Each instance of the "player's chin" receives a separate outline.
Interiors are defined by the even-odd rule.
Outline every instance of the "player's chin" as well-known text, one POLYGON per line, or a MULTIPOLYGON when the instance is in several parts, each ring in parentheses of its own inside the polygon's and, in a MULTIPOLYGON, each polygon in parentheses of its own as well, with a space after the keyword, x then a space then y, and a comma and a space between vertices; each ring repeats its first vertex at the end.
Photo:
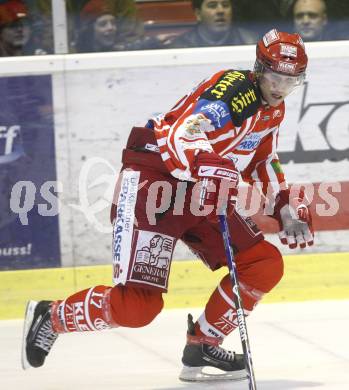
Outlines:
POLYGON ((277 107, 278 106, 284 101, 285 97, 280 95, 281 96, 276 97, 272 96, 269 96, 267 100, 268 104, 273 107, 277 107))

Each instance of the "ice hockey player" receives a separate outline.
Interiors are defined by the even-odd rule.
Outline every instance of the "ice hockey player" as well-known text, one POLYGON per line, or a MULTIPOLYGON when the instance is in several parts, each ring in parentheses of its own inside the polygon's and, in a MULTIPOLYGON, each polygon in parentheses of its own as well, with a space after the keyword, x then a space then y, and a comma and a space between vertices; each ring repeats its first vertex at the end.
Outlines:
MULTIPOLYGON (((250 184, 257 183, 264 195, 275 202, 272 216, 279 222, 281 242, 292 248, 313 245, 313 233, 308 205, 302 193, 293 194, 286 182, 276 152, 279 126, 284 116, 284 98, 304 81, 308 59, 300 35, 280 32, 274 29, 267 33, 257 44, 254 71, 224 70, 203 81, 164 115, 151 119, 144 128, 133 128, 122 157, 123 167, 117 186, 115 205, 112 207, 114 287, 99 285, 76 293, 63 300, 29 302, 26 310, 22 358, 23 368, 41 366, 60 332, 95 331, 113 327, 141 327, 150 323, 160 312, 163 306, 162 293, 167 291, 172 254, 177 240, 181 239, 213 271, 227 264, 217 219, 217 212, 226 199, 226 210, 236 258, 240 290, 246 315, 250 314, 256 305, 280 280, 283 274, 283 261, 279 250, 265 240, 262 233, 251 219, 241 216, 235 208, 239 177, 250 184), (208 183, 203 209, 199 207, 198 195, 203 182, 208 183)), ((224 338, 238 326, 230 279, 227 273, 210 297, 202 314, 195 322, 189 314, 187 339, 182 358, 183 368, 179 379, 196 381, 213 379, 204 370, 208 367, 215 367, 219 373, 219 379, 242 379, 246 377, 243 355, 227 351, 220 346, 224 338)))

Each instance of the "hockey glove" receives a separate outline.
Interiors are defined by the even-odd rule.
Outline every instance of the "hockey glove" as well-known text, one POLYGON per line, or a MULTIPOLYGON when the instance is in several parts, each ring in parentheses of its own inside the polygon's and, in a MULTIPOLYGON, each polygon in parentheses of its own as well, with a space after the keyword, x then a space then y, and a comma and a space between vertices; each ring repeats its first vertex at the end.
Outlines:
POLYGON ((194 172, 194 177, 196 177, 201 185, 200 188, 200 207, 204 209, 208 205, 211 211, 207 216, 212 221, 217 222, 217 215, 223 214, 225 210, 227 215, 231 215, 234 211, 238 193, 239 174, 232 161, 225 159, 214 153, 204 152, 200 152, 196 157, 196 162, 194 172))
POLYGON ((302 248, 313 245, 314 237, 314 232, 312 224, 312 218, 304 192, 300 192, 299 196, 292 196, 290 190, 289 189, 280 191, 276 198, 274 215, 273 216, 278 222, 280 231, 279 232, 279 237, 283 245, 288 245, 290 249, 295 249, 298 245, 302 248))

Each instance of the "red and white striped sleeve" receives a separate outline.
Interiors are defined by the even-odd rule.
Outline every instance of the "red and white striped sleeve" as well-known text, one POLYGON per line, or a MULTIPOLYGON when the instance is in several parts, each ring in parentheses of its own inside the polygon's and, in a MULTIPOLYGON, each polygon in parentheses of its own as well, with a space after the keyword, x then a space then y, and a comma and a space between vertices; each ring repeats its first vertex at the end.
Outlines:
POLYGON ((192 177, 192 171, 194 167, 194 161, 195 157, 199 151, 203 151, 214 152, 209 140, 209 133, 214 133, 217 129, 215 125, 205 112, 201 112, 200 107, 200 96, 204 91, 215 83, 223 72, 219 72, 211 78, 202 82, 193 91, 178 102, 172 110, 163 117, 153 119, 155 133, 162 159, 173 176, 182 180, 190 180, 195 181, 192 177))
POLYGON ((278 132, 278 128, 271 132, 259 146, 254 157, 246 169, 242 173, 243 180, 255 186, 263 193, 266 198, 273 199, 282 189, 286 189, 288 186, 276 151, 277 147, 278 132))

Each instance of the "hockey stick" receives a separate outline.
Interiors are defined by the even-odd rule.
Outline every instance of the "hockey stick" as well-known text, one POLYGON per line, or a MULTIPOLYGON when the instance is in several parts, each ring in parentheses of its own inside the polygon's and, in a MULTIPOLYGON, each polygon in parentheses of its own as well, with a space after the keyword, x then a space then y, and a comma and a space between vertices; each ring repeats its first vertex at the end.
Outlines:
MULTIPOLYGON (((239 289, 236 265, 231 243, 232 242, 227 221, 226 210, 220 210, 218 217, 219 217, 220 228, 224 244, 229 272, 232 285, 233 298, 237 313, 238 326, 239 328, 241 342, 244 355, 245 363, 249 384, 249 390, 257 390, 251 354, 247 330, 246 321, 239 289)), ((201 210, 204 206, 209 180, 205 177, 202 181, 199 196, 199 201, 201 210)))
POLYGON ((257 390, 252 360, 247 330, 246 321, 243 309, 242 302, 239 290, 236 265, 231 244, 231 237, 229 231, 226 214, 223 214, 219 216, 220 227, 223 239, 229 271, 232 285, 233 295, 233 299, 236 307, 238 324, 246 368, 249 384, 249 390, 257 390))

